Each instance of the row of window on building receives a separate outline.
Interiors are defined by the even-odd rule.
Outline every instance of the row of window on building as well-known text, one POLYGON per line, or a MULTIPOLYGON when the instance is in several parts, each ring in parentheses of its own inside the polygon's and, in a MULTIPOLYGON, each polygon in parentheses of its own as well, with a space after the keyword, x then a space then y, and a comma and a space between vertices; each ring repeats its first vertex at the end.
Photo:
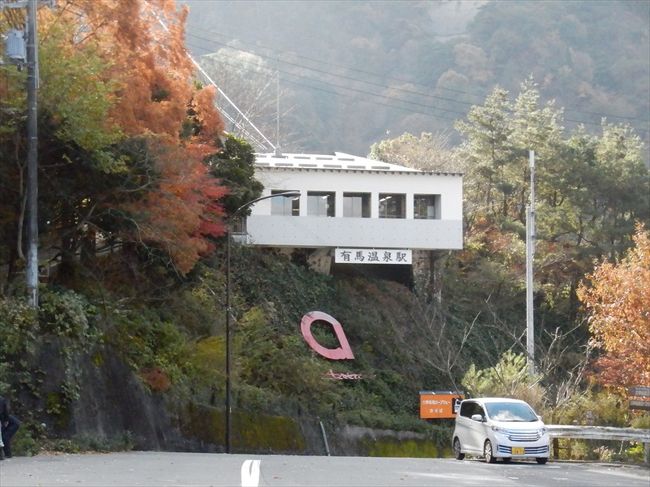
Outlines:
MULTIPOLYGON (((307 216, 335 217, 336 213, 335 192, 326 192, 308 191, 307 196, 307 216)), ((406 194, 392 193, 379 193, 378 204, 378 218, 406 218, 406 194)), ((371 218, 371 193, 345 193, 343 195, 343 217, 371 218)), ((413 219, 435 219, 440 217, 436 210, 440 203, 440 195, 428 194, 414 194, 413 199, 413 219)), ((271 215, 300 216, 300 197, 295 196, 272 198, 271 215)), ((282 193, 288 190, 273 190, 272 194, 282 193)))

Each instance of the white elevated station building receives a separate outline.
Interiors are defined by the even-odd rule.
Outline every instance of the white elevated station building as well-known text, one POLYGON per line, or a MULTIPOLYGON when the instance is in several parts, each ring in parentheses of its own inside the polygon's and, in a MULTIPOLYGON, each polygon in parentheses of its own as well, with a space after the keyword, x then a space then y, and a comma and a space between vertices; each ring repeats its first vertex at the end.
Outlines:
POLYGON ((463 244, 462 223, 462 174, 428 172, 341 153, 331 155, 277 154, 256 154, 255 176, 265 187, 263 196, 288 191, 299 191, 301 196, 269 198, 256 203, 246 221, 247 243, 260 246, 319 249, 322 256, 336 256, 337 262, 344 262, 345 252, 376 249, 381 251, 393 249, 407 250, 410 257, 412 250, 461 249, 463 244))

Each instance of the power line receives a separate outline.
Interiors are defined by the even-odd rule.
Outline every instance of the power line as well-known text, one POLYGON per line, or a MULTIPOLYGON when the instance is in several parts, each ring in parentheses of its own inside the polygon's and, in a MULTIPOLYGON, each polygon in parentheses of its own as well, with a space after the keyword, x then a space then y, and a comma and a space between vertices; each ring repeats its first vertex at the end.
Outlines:
MULTIPOLYGON (((253 45, 257 47, 276 53, 275 56, 268 56, 260 54, 254 51, 235 47, 229 44, 188 33, 187 35, 203 40, 221 45, 236 50, 252 54, 275 61, 293 65, 306 69, 320 71, 316 68, 280 60, 279 55, 288 53, 270 47, 261 45, 253 45)), ((404 79, 394 78, 348 66, 315 59, 310 57, 291 52, 292 56, 309 60, 323 65, 324 64, 362 73, 384 79, 414 84, 430 89, 431 87, 423 84, 404 79)), ((416 91, 382 85, 356 78, 336 74, 326 71, 321 71, 323 72, 332 76, 347 78, 364 83, 373 84, 387 88, 404 91, 424 96, 442 99, 468 105, 473 105, 474 103, 450 99, 416 91)), ((564 110, 570 110, 577 113, 581 113, 608 118, 608 117, 617 118, 650 123, 650 120, 636 117, 610 114, 581 110, 567 105, 564 110)), ((442 87, 435 88, 471 96, 484 98, 487 95, 460 90, 442 87)), ((200 28, 197 29, 224 38, 230 38, 229 36, 219 33, 200 28)), ((251 45, 251 43, 242 42, 238 39, 243 44, 251 45)), ((206 49, 201 46, 196 46, 202 49, 206 49)))
MULTIPOLYGON (((406 111, 410 113, 414 113, 424 115, 433 118, 442 118, 451 121, 457 121, 455 119, 441 115, 425 112, 398 106, 367 99, 362 101, 385 107, 406 111)), ((285 79, 283 81, 287 82, 319 91, 340 96, 350 96, 352 95, 337 92, 318 87, 305 85, 291 80, 285 79)))
MULTIPOLYGON (((335 88, 356 92, 362 95, 375 97, 386 100, 390 100, 415 105, 419 107, 430 108, 444 112, 448 111, 454 113, 464 116, 465 112, 459 112, 421 104, 404 100, 398 98, 394 98, 345 86, 332 84, 318 80, 316 80, 280 70, 279 72, 299 79, 303 79, 314 82, 327 84, 335 88)), ((343 93, 308 84, 290 79, 284 77, 283 81, 305 88, 339 96, 356 96, 350 93, 343 93)), ((427 115, 431 117, 438 117, 453 121, 457 120, 442 115, 434 115, 428 112, 418 111, 411 108, 402 107, 398 105, 379 102, 375 100, 366 99, 366 101, 373 104, 420 114, 427 115)), ((221 61, 225 64, 232 66, 240 67, 240 65, 221 61)))
MULTIPOLYGON (((342 78, 383 88, 431 98, 438 99, 464 105, 473 106, 475 103, 434 95, 404 88, 393 87, 383 84, 335 73, 306 65, 280 59, 283 52, 266 46, 255 46, 275 53, 275 56, 264 55, 248 49, 239 48, 226 43, 194 34, 186 33, 187 36, 227 47, 231 49, 252 54, 271 61, 309 70, 330 76, 342 78)), ((327 64, 341 68, 366 74, 385 79, 425 86, 408 80, 386 77, 376 73, 338 64, 326 62, 291 52, 292 56, 309 60, 321 64, 327 64)), ((636 117, 610 114, 581 110, 571 107, 563 107, 568 111, 606 118, 614 118, 640 122, 644 124, 650 124, 650 120, 636 117)), ((481 95, 465 91, 440 87, 436 89, 443 89, 465 95, 477 97, 481 95)), ((567 121, 597 126, 602 124, 594 122, 564 118, 567 121)), ((227 38, 226 35, 198 28, 217 36, 227 38)), ((204 46, 195 46, 200 49, 207 50, 204 46)), ((640 129, 640 131, 649 132, 648 130, 640 129)))
MULTIPOLYGON (((320 79, 316 79, 303 75, 284 70, 279 70, 276 70, 286 75, 319 83, 328 85, 336 88, 359 93, 363 95, 376 97, 384 100, 395 101, 418 107, 426 108, 445 113, 452 113, 466 117, 468 112, 461 112, 457 110, 449 109, 389 96, 334 83, 320 79)), ((442 115, 419 111, 405 108, 400 106, 377 102, 373 103, 383 106, 421 114, 429 116, 433 118, 441 118, 453 121, 457 120, 442 115)), ((310 89, 337 95, 341 96, 345 94, 310 85, 284 78, 287 82, 310 89)), ((600 123, 593 122, 563 117, 563 120, 574 123, 591 125, 601 127, 600 123)), ((235 67, 240 67, 244 64, 250 64, 254 61, 249 61, 245 60, 235 63, 223 60, 218 62, 235 67)), ((650 131, 637 127, 634 128, 641 133, 650 133, 650 131)), ((203 47, 191 43, 186 43, 192 47, 201 48, 203 47)), ((356 81, 363 82, 365 81, 353 79, 356 81)), ((404 90, 394 89, 398 92, 404 90)), ((243 50, 245 52, 251 53, 252 52, 243 50)), ((383 86, 391 90, 392 88, 383 86)), ((473 103, 468 105, 475 106, 473 103)), ((312 69, 307 66, 306 69, 312 69)))
POLYGON ((191 34, 187 34, 187 36, 214 43, 228 47, 232 49, 256 55, 275 62, 279 62, 302 69, 306 69, 329 76, 337 77, 386 89, 394 90, 406 93, 460 104, 468 106, 476 104, 469 102, 459 100, 408 89, 395 87, 340 74, 336 74, 329 71, 300 64, 288 61, 282 60, 278 57, 274 57, 258 54, 254 52, 240 48, 233 47, 221 42, 212 40, 191 34))
MULTIPOLYGON (((336 88, 363 94, 361 95, 372 96, 386 100, 390 100, 416 106, 444 112, 454 113, 462 116, 466 116, 466 112, 462 112, 455 110, 448 109, 393 97, 360 89, 311 78, 287 71, 281 70, 276 70, 281 73, 296 78, 309 80, 328 85, 336 88)), ((284 80, 296 85, 338 95, 344 95, 344 94, 291 80, 285 78, 284 80)), ((235 67, 241 67, 241 64, 221 60, 220 63, 235 67)), ((404 109, 398 106, 385 104, 386 107, 404 109)), ((432 115, 428 113, 413 111, 415 112, 432 115)), ((440 117, 455 120, 446 117, 440 117)), ((249 63, 245 61, 243 63, 249 63)))
MULTIPOLYGON (((323 65, 323 64, 332 66, 350 71, 357 72, 364 74, 391 81, 396 81, 402 83, 408 83, 430 89, 430 86, 410 80, 402 78, 396 78, 353 67, 321 60, 293 52, 290 53, 290 56, 305 59, 323 65)), ((465 91, 444 87, 437 87, 439 89, 451 92, 468 95, 483 99, 486 95, 483 93, 472 93, 465 91)), ((205 29, 200 27, 193 27, 193 30, 200 30, 210 34, 227 39, 232 39, 232 36, 205 29)), ((252 46, 270 51, 284 53, 277 49, 262 45, 249 42, 242 41, 238 39, 242 44, 252 46)), ((228 44, 211 39, 202 38, 234 49, 236 48, 228 44)), ((199 37, 186 31, 186 35, 190 35, 199 38, 199 37)), ((444 50, 445 48, 441 47, 433 50, 444 50)), ((245 51, 249 53, 254 51, 245 51)))

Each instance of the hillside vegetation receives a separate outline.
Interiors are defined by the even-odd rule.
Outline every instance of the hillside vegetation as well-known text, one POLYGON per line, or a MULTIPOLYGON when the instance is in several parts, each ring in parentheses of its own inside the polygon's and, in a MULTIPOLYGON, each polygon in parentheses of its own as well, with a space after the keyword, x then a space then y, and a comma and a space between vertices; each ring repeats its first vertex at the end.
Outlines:
POLYGON ((279 72, 281 91, 281 147, 287 152, 322 152, 345 151, 363 156, 376 141, 408 132, 448 133, 455 146, 460 141, 453 129, 455 121, 461 119, 471 106, 480 102, 497 86, 512 92, 531 74, 538 82, 542 101, 556 100, 565 110, 567 128, 583 123, 589 133, 597 133, 603 117, 613 123, 630 123, 646 143, 650 140, 650 6, 644 0, 547 2, 533 1, 334 1, 313 1, 302 4, 290 1, 231 2, 216 0, 182 0, 189 8, 187 44, 196 57, 217 53, 218 64, 212 56, 201 61, 209 72, 244 111, 252 110, 267 137, 275 138, 275 82, 268 87, 265 74, 279 72))

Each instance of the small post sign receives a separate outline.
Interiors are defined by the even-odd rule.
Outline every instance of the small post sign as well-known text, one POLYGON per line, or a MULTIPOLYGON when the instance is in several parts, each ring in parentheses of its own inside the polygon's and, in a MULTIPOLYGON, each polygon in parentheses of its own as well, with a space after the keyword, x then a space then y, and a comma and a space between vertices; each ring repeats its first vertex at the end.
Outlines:
POLYGON ((451 419, 456 417, 457 410, 457 406, 464 397, 463 393, 451 391, 420 391, 420 419, 451 419))

